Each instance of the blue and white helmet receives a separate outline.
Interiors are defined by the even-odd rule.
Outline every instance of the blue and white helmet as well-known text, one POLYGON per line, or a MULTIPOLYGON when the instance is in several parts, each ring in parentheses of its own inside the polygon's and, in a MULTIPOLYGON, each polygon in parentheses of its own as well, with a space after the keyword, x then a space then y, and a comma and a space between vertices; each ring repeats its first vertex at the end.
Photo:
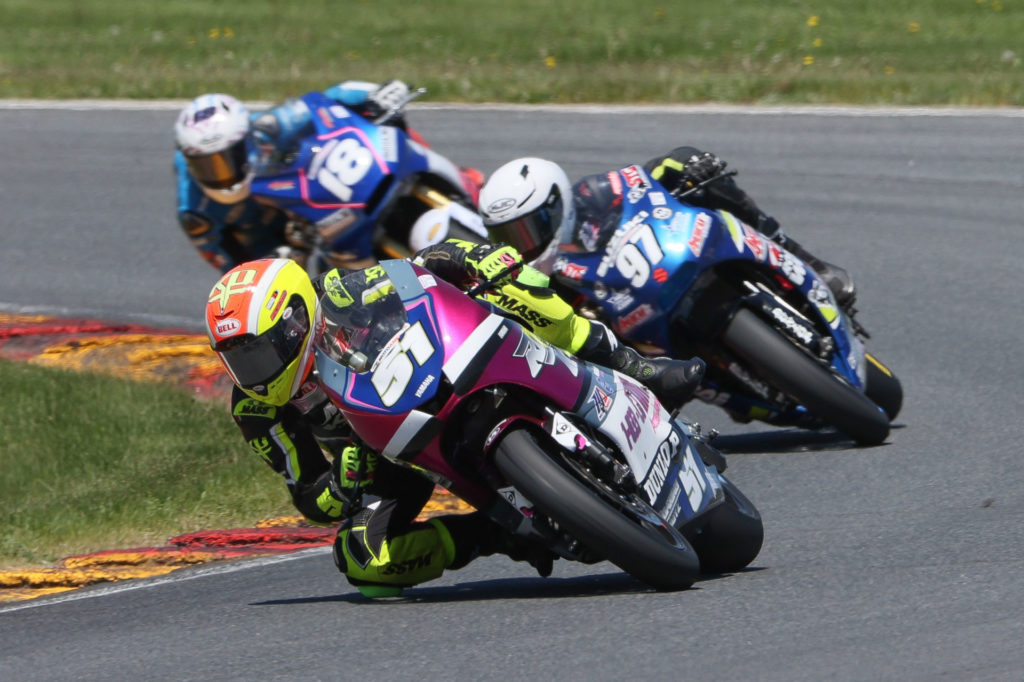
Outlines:
POLYGON ((251 157, 250 116, 245 106, 235 98, 224 94, 215 93, 200 96, 188 104, 181 112, 175 124, 176 145, 185 158, 190 173, 208 197, 220 203, 231 204, 241 201, 249 196, 254 167, 251 157))

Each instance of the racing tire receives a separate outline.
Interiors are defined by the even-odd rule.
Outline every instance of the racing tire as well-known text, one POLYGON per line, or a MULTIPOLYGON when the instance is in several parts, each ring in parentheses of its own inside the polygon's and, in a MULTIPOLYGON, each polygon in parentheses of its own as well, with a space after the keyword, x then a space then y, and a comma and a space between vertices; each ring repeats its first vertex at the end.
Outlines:
POLYGON ((886 413, 864 394, 839 379, 750 310, 745 308, 739 308, 721 335, 723 343, 745 361, 767 382, 804 405, 811 413, 851 437, 863 446, 881 444, 889 434, 890 426, 886 413))
POLYGON ((754 504, 730 481, 722 475, 721 479, 726 499, 697 520, 699 524, 693 528, 684 528, 683 533, 698 554, 702 573, 715 574, 736 572, 749 565, 758 555, 763 543, 764 531, 762 519, 754 504))
POLYGON ((680 533, 663 521, 660 528, 636 513, 625 504, 616 507, 603 493, 596 490, 561 465, 543 449, 531 432, 516 428, 506 435, 496 449, 495 464, 504 477, 540 511, 593 551, 603 556, 634 577, 659 590, 681 590, 690 587, 699 575, 700 561, 694 549, 680 533))
POLYGON ((866 354, 867 368, 865 393, 868 397, 885 411, 890 421, 894 420, 901 410, 903 398, 903 393, 901 383, 891 370, 870 353, 866 354))

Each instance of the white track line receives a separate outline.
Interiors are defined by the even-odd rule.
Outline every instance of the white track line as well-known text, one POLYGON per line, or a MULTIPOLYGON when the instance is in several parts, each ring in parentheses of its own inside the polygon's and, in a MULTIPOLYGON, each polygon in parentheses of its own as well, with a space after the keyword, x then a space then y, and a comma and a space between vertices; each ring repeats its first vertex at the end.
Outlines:
POLYGON ((0 606, 0 614, 34 608, 43 608, 57 604, 153 587, 160 585, 186 581, 210 575, 230 573, 301 559, 314 555, 331 553, 332 548, 328 546, 313 548, 276 556, 237 560, 232 562, 191 569, 186 572, 173 572, 166 575, 153 578, 139 578, 88 589, 82 588, 53 596, 41 596, 25 602, 20 602, 7 606, 0 606))
MULTIPOLYGON (((412 110, 517 111, 559 112, 563 113, 628 115, 636 114, 709 114, 777 115, 849 116, 878 117, 967 117, 984 116, 1004 118, 1024 118, 1024 108, 920 107, 874 107, 801 105, 779 106, 774 105, 754 106, 722 104, 607 105, 595 104, 549 104, 461 103, 414 103, 407 107, 412 110)), ((59 100, 13 99, 0 101, 0 110, 163 111, 178 111, 187 104, 187 100, 59 100)), ((272 107, 274 102, 247 102, 252 109, 272 107)))

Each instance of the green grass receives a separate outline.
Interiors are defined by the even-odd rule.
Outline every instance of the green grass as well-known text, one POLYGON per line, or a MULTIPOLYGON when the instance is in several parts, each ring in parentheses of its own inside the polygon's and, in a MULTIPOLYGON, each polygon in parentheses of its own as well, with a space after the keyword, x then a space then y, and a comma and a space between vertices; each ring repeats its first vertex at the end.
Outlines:
POLYGON ((281 478, 248 450, 224 403, 197 400, 174 384, 150 384, 0 360, 0 384, 4 388, 0 416, 0 490, 0 528, 0 567, 37 566, 71 555, 98 550, 163 545, 169 537, 197 530, 250 526, 262 518, 295 513, 281 478))
POLYGON ((715 3, 520 0, 514 3, 473 0, 260 0, 209 2, 194 0, 5 0, 0 6, 0 98, 190 98, 204 91, 225 90, 247 99, 273 100, 349 78, 377 80, 396 77, 428 88, 433 101, 582 102, 697 102, 1024 106, 1024 51, 1020 27, 1024 25, 1023 0, 779 0, 725 0, 715 3))

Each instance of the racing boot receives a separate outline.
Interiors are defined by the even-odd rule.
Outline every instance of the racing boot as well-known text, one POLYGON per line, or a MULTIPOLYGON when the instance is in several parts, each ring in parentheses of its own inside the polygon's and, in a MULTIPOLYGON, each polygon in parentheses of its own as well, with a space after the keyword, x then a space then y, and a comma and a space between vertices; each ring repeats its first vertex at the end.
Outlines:
POLYGON ((461 568, 477 557, 502 554, 515 561, 525 561, 535 568, 541 577, 549 577, 553 569, 553 561, 556 557, 545 547, 514 535, 489 519, 478 510, 469 514, 449 515, 440 517, 444 526, 449 532, 456 547, 456 558, 448 568, 454 569, 461 568))
POLYGON ((478 546, 479 556, 489 556, 495 554, 502 554, 515 561, 521 561, 529 563, 537 572, 540 577, 549 577, 553 570, 553 561, 555 557, 547 548, 514 535, 500 528, 496 527, 494 532, 482 540, 478 546))
POLYGON ((653 391, 662 403, 670 410, 677 408, 692 398, 704 376, 705 362, 697 357, 686 361, 663 357, 647 359, 629 346, 620 345, 610 329, 600 322, 591 321, 591 334, 577 354, 581 359, 605 366, 634 378, 653 391))
POLYGON ((857 294, 851 277, 845 269, 817 258, 797 242, 783 233, 781 229, 777 229, 770 237, 774 241, 788 251, 802 260, 815 271, 830 289, 840 307, 847 311, 851 311, 857 294))
POLYGON ((608 366, 613 369, 637 380, 650 389, 669 410, 673 410, 681 406, 691 399, 702 381, 706 368, 705 361, 696 357, 689 360, 678 360, 666 357, 649 358, 642 355, 629 346, 620 346, 612 352, 608 366))

